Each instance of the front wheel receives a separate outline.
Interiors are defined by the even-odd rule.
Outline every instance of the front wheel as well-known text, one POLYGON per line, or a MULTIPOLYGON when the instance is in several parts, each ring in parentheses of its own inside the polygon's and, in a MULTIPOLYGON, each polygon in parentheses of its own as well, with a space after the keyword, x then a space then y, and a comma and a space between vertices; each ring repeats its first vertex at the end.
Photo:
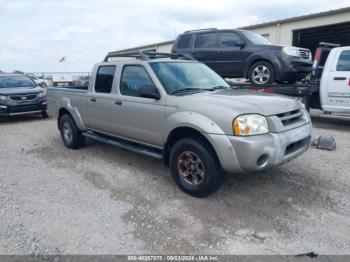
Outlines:
POLYGON ((223 174, 218 160, 214 151, 208 143, 204 139, 194 138, 186 138, 178 141, 173 147, 170 154, 170 167, 173 178, 182 191, 194 197, 205 197, 213 193, 221 186, 223 179, 223 174))
POLYGON ((269 85, 275 82, 275 71, 273 67, 269 62, 261 61, 253 64, 250 68, 248 72, 248 77, 251 83, 257 86, 269 85))
POLYGON ((77 149, 83 147, 85 144, 85 138, 81 133, 77 127, 74 121, 70 115, 66 114, 60 118, 59 123, 60 130, 62 139, 66 147, 70 148, 71 149, 77 149))

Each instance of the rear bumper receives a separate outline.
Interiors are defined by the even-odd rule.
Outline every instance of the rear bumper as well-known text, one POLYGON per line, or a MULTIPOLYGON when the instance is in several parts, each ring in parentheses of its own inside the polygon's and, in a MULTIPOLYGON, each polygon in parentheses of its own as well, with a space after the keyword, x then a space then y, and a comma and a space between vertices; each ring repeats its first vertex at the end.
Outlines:
POLYGON ((311 124, 309 123, 300 127, 280 133, 271 133, 264 135, 244 137, 217 135, 209 135, 211 141, 216 151, 223 170, 229 173, 264 170, 275 166, 280 165, 297 157, 304 153, 309 147, 311 140, 311 124))
POLYGON ((6 117, 19 115, 32 114, 39 114, 45 112, 47 112, 47 102, 44 101, 44 102, 32 104, 20 105, 0 105, 0 117, 6 117))

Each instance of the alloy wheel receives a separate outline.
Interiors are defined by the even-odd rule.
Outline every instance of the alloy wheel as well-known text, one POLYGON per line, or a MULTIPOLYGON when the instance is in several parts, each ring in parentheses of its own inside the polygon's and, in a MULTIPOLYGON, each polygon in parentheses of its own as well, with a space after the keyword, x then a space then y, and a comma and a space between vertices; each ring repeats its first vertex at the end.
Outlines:
POLYGON ((204 165, 202 161, 198 155, 193 152, 189 151, 184 151, 178 158, 177 165, 179 174, 181 175, 186 182, 192 185, 198 185, 204 180, 205 174, 205 170, 204 165))

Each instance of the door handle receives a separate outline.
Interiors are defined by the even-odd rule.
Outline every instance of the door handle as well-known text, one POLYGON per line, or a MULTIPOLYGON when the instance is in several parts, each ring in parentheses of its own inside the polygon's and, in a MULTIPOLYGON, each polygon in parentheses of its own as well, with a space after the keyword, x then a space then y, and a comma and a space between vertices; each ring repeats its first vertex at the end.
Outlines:
POLYGON ((122 101, 115 101, 115 104, 118 105, 122 105, 122 101))
POLYGON ((96 98, 90 98, 91 103, 92 102, 96 102, 97 101, 96 98))
POLYGON ((343 81, 347 79, 346 77, 334 77, 334 80, 343 81))

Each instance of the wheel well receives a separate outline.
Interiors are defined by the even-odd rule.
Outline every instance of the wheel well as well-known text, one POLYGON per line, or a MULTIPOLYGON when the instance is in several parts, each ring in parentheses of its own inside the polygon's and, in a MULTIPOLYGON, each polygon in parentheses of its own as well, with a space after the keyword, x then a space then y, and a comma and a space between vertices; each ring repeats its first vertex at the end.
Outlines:
POLYGON ((67 115, 71 116, 70 112, 66 109, 65 108, 61 108, 59 111, 57 121, 58 129, 60 129, 60 124, 59 126, 60 119, 63 115, 67 114, 67 115))
POLYGON ((172 147, 178 140, 186 138, 198 138, 205 142, 212 149, 215 154, 215 157, 217 157, 216 153, 212 145, 211 144, 203 134, 197 130, 193 128, 185 127, 178 127, 171 131, 171 132, 168 136, 167 141, 164 147, 164 157, 163 157, 165 165, 167 166, 169 165, 169 161, 170 153, 172 147))
POLYGON ((245 73, 245 77, 247 78, 249 77, 248 73, 249 75, 249 71, 252 66, 253 65, 258 62, 266 62, 270 64, 275 71, 276 71, 276 70, 272 62, 267 59, 262 58, 258 58, 258 59, 253 60, 246 69, 245 73))

